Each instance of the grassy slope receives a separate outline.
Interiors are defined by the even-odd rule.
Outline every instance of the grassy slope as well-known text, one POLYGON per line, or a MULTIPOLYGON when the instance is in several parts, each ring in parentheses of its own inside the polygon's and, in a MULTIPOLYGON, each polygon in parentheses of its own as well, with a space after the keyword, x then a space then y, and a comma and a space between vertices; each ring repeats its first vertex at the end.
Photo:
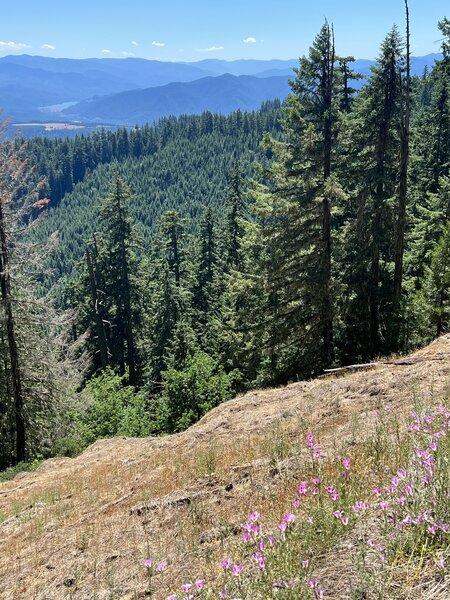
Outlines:
MULTIPOLYGON (((36 472, 24 474, 0 486, 0 599, 142 598, 147 585, 143 560, 149 556, 168 560, 169 568, 154 578, 155 598, 164 598, 183 582, 205 577, 211 586, 222 577, 217 562, 229 555, 244 563, 247 559, 236 534, 250 511, 259 510, 267 527, 274 526, 290 508, 298 482, 311 477, 319 469, 324 480, 338 480, 340 473, 339 455, 352 457, 351 479, 346 490, 349 499, 369 500, 371 487, 404 464, 408 447, 403 440, 404 423, 413 408, 436 406, 447 399, 450 381, 450 336, 446 336, 399 364, 390 363, 367 371, 294 384, 278 389, 251 392, 214 409, 187 432, 163 438, 135 439, 116 438, 97 442, 76 459, 55 459, 45 462, 36 472), (313 464, 305 445, 305 434, 313 431, 322 449, 321 467, 313 464)), ((309 576, 318 578, 327 598, 448 598, 450 593, 449 571, 435 572, 432 553, 418 561, 396 556, 392 567, 379 567, 361 583, 357 557, 358 540, 380 534, 379 525, 369 513, 365 522, 353 520, 349 527, 319 521, 309 528, 305 521, 297 544, 290 544, 290 560, 310 559, 309 576), (389 579, 389 591, 371 595, 371 589, 379 589, 389 579), (382 582, 373 581, 378 573, 384 573, 382 582)), ((279 598, 318 598, 314 589, 302 588, 302 594, 279 592, 279 598)), ((268 593, 242 590, 240 598, 268 598, 268 593)), ((217 597, 202 592, 201 598, 217 597)))

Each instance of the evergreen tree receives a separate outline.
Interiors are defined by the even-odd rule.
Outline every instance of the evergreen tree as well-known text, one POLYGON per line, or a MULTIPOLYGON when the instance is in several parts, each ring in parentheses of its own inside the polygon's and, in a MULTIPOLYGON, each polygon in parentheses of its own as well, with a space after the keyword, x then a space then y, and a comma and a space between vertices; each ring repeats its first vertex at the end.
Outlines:
POLYGON ((346 263, 350 271, 345 279, 348 297, 346 328, 357 328, 346 332, 347 340, 359 340, 360 355, 366 357, 376 355, 383 350, 387 331, 391 331, 387 323, 393 314, 393 284, 390 265, 394 260, 393 252, 394 226, 393 210, 398 184, 398 158, 400 154, 400 132, 402 112, 402 97, 403 43, 395 26, 383 41, 377 62, 373 68, 371 77, 358 96, 351 122, 351 143, 354 147, 353 179, 355 202, 353 221, 349 229, 349 238, 346 243, 348 254, 346 263), (359 315, 358 320, 351 317, 355 314, 359 315))
POLYGON ((258 224, 253 234, 255 247, 260 247, 255 272, 255 283, 264 295, 261 319, 263 362, 268 362, 267 373, 283 373, 282 377, 293 376, 298 372, 313 373, 330 364, 334 354, 333 331, 334 312, 332 266, 332 233, 331 208, 333 200, 340 196, 340 187, 335 178, 342 83, 341 74, 335 66, 336 56, 332 29, 326 22, 310 49, 309 56, 301 59, 288 101, 283 124, 287 141, 283 143, 266 138, 266 143, 276 158, 275 164, 261 170, 262 179, 269 183, 255 186, 254 194, 256 201, 255 212, 258 224))
POLYGON ((185 238, 184 230, 186 222, 177 211, 168 211, 162 216, 158 232, 155 238, 149 268, 149 282, 147 294, 147 310, 141 343, 146 359, 146 382, 152 390, 160 383, 163 371, 169 368, 178 368, 196 349, 195 335, 192 326, 192 302, 186 261, 185 238))
POLYGON ((405 232, 407 216, 408 177, 410 148, 410 130, 411 110, 412 92, 411 88, 410 27, 408 0, 405 0, 406 20, 406 75, 404 83, 401 78, 402 92, 402 106, 400 132, 400 154, 399 177, 398 205, 395 237, 394 276, 394 306, 395 312, 394 335, 394 344, 398 346, 399 342, 403 277, 403 266, 405 246, 405 232))
POLYGON ((411 191, 413 208, 411 232, 409 239, 409 251, 406 257, 406 271, 407 285, 410 295, 408 300, 419 311, 414 316, 414 310, 409 311, 411 322, 407 323, 411 339, 415 339, 414 334, 415 320, 420 317, 422 304, 415 301, 423 296, 423 287, 428 279, 427 272, 431 266, 432 254, 450 217, 450 90, 450 65, 448 20, 445 19, 438 24, 444 36, 442 43, 443 59, 436 62, 434 69, 425 81, 421 82, 416 95, 417 109, 412 122, 411 191), (426 99, 422 98, 426 87, 426 99))
POLYGON ((102 203, 100 209, 100 220, 103 226, 101 256, 103 275, 105 283, 105 292, 111 300, 114 308, 113 314, 114 340, 112 349, 116 365, 120 364, 123 373, 125 365, 128 370, 129 385, 137 385, 139 368, 136 348, 135 333, 139 318, 139 313, 137 309, 138 297, 137 288, 138 264, 135 253, 136 236, 134 235, 129 205, 131 200, 131 196, 127 183, 117 174, 112 184, 110 194, 102 203))
POLYGON ((339 57, 338 60, 339 70, 342 77, 342 87, 340 107, 342 111, 346 113, 350 112, 357 89, 351 86, 351 82, 360 79, 360 75, 354 73, 353 69, 349 65, 356 60, 352 55, 347 57, 339 57))
POLYGON ((218 337, 218 321, 220 309, 220 299, 223 287, 223 275, 221 271, 221 264, 216 236, 217 224, 211 208, 207 208, 199 227, 193 277, 194 281, 192 292, 192 303, 194 315, 195 328, 198 333, 200 347, 206 352, 213 354, 217 351, 218 337))
POLYGON ((241 172, 241 167, 239 161, 235 159, 230 179, 229 190, 226 206, 225 227, 224 235, 225 243, 226 269, 239 269, 242 264, 242 240, 244 236, 244 228, 243 224, 246 219, 246 214, 243 190, 244 181, 241 172))
POLYGON ((108 320, 105 308, 105 304, 102 298, 104 287, 99 266, 98 248, 94 237, 93 243, 86 246, 86 263, 89 281, 89 288, 91 299, 91 313, 94 318, 97 345, 101 368, 104 369, 108 367, 110 363, 110 352, 108 346, 108 338, 106 330, 106 324, 108 320))
POLYGON ((429 310, 430 326, 435 328, 430 337, 439 336, 448 331, 450 323, 450 223, 447 223, 440 239, 433 252, 430 269, 425 287, 429 310))
POLYGON ((185 250, 183 245, 185 230, 185 221, 176 210, 169 210, 164 213, 161 222, 161 229, 163 236, 160 238, 161 246, 159 253, 167 262, 169 269, 173 274, 175 282, 177 286, 181 286, 181 278, 184 273, 182 272, 185 264, 185 250))

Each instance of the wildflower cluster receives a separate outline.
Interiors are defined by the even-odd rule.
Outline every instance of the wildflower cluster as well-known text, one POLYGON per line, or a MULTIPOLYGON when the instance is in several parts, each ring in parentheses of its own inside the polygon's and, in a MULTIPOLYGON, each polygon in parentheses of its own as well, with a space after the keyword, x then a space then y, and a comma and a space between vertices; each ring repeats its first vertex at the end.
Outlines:
POLYGON ((242 525, 235 559, 228 557, 221 559, 218 577, 209 582, 203 579, 183 583, 178 590, 166 596, 166 600, 191 600, 199 598, 218 598, 230 600, 241 600, 245 598, 298 598, 323 599, 331 592, 316 576, 318 568, 315 557, 328 549, 339 536, 346 535, 358 522, 365 526, 364 531, 373 533, 363 540, 365 556, 371 556, 376 560, 379 574, 390 560, 395 561, 399 554, 422 552, 424 547, 436 549, 432 559, 439 570, 445 570, 445 556, 450 548, 450 496, 448 463, 450 455, 450 412, 442 406, 436 414, 420 417, 415 413, 407 431, 415 438, 406 442, 408 448, 413 448, 403 466, 388 474, 385 466, 382 484, 375 486, 359 485, 353 472, 354 466, 352 458, 340 455, 331 470, 322 468, 323 454, 312 433, 306 436, 306 447, 311 455, 313 468, 316 472, 298 483, 290 510, 282 513, 276 526, 266 529, 259 512, 254 509, 242 525), (329 481, 330 472, 336 475, 329 481), (370 513, 370 520, 363 520, 370 513))
POLYGON ((407 427, 411 437, 410 441, 413 450, 406 465, 391 476, 387 485, 375 487, 372 492, 379 510, 385 514, 384 529, 394 549, 401 545, 403 553, 412 553, 415 548, 429 547, 437 550, 447 548, 449 544, 450 522, 450 476, 449 471, 450 437, 450 412, 442 405, 435 414, 420 416, 413 410, 413 422, 407 427))

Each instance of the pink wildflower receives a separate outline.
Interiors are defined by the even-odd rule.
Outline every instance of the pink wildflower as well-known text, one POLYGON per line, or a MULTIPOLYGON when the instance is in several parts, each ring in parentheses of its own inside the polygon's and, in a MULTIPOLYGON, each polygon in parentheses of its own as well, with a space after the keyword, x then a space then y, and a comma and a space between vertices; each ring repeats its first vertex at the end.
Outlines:
POLYGON ((405 485, 404 490, 405 494, 408 495, 413 495, 414 490, 413 486, 411 482, 409 482, 405 485))
POLYGON ((283 517, 283 522, 287 523, 288 524, 294 521, 295 521, 296 517, 293 513, 289 512, 290 513, 286 513, 283 517))
POLYGON ((156 570, 158 571, 156 572, 162 572, 167 569, 168 563, 165 561, 160 561, 157 566, 156 570))
POLYGON ((308 483, 307 481, 303 481, 298 485, 297 490, 297 492, 299 496, 305 496, 308 492, 308 483))
POLYGON ((352 463, 351 459, 349 458, 343 458, 342 461, 342 463, 344 467, 347 471, 350 470, 352 463))

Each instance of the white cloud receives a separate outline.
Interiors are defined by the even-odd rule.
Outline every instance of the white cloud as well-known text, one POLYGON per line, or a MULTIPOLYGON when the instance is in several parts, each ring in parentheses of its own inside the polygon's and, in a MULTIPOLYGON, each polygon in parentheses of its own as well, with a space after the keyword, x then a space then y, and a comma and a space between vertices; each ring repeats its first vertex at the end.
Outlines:
POLYGON ((52 50, 56 50, 56 46, 55 46, 51 44, 43 44, 41 47, 41 49, 52 50))
POLYGON ((138 46, 138 42, 133 40, 132 42, 131 40, 131 45, 135 46, 136 47, 138 46))
POLYGON ((199 49, 196 51, 203 52, 209 52, 220 51, 224 50, 224 47, 222 46, 211 46, 211 47, 200 49, 199 49))
POLYGON ((10 41, 6 42, 4 41, 0 41, 0 49, 19 50, 21 50, 27 48, 31 48, 31 46, 27 44, 23 43, 10 41))
POLYGON ((164 47, 166 44, 162 42, 154 41, 152 41, 152 46, 159 47, 164 47))
POLYGON ((125 57, 134 57, 135 55, 134 53, 126 51, 122 51, 121 54, 125 57))
POLYGON ((111 50, 107 49, 102 49, 101 52, 103 54, 111 54, 111 50))
POLYGON ((243 38, 243 42, 247 44, 250 43, 256 43, 257 41, 255 37, 248 37, 244 39, 243 38))

